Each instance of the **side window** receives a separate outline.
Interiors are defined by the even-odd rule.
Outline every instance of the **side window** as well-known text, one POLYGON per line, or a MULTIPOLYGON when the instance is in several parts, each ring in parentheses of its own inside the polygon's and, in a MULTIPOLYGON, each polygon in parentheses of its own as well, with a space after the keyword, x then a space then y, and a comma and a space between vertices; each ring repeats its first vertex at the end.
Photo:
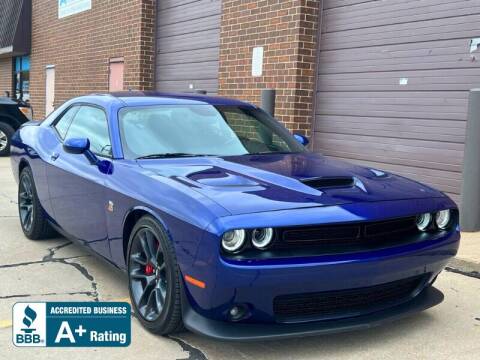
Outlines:
POLYGON ((61 138, 64 139, 70 125, 75 115, 79 109, 79 106, 74 106, 67 110, 59 120, 57 120, 54 126, 58 133, 61 138))
POLYGON ((266 126, 253 116, 238 109, 224 109, 223 113, 229 125, 240 138, 243 144, 252 152, 277 151, 289 151, 290 149, 289 145, 284 140, 274 133, 272 129, 266 126))
POLYGON ((67 138, 88 138, 90 142, 90 149, 96 154, 103 156, 111 156, 111 144, 109 136, 108 125, 107 119, 104 111, 98 108, 90 106, 81 106, 74 118, 67 132, 67 138))

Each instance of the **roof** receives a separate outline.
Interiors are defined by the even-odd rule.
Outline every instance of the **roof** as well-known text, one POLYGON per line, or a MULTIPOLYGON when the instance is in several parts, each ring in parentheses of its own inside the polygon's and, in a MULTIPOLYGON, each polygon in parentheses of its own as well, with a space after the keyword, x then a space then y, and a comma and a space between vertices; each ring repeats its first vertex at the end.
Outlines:
POLYGON ((0 0, 0 57, 23 55, 30 53, 31 35, 31 0, 0 0))
MULTIPOLYGON (((215 96, 211 96, 199 94, 187 93, 165 93, 153 91, 127 91, 123 92, 118 92, 107 94, 119 99, 127 105, 131 106, 154 105, 193 105, 197 104, 222 105, 245 106, 253 106, 253 105, 239 100, 215 96)), ((96 94, 105 96, 106 94, 96 94)))

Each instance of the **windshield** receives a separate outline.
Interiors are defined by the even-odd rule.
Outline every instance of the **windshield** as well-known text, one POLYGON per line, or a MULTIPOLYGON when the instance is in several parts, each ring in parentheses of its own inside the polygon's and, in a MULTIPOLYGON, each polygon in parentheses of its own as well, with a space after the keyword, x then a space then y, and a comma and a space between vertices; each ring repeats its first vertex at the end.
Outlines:
POLYGON ((287 153, 305 151, 304 147, 298 143, 282 125, 262 111, 251 107, 199 105, 162 105, 145 107, 131 107, 122 109, 119 114, 122 143, 125 158, 132 159, 149 157, 176 156, 202 156, 206 155, 225 156, 234 156, 250 154, 287 153))

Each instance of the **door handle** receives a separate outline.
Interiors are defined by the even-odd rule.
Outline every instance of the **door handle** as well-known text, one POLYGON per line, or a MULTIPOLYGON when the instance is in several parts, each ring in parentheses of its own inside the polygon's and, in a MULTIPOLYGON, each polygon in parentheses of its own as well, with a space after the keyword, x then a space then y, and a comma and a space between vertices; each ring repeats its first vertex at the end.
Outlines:
POLYGON ((54 161, 58 159, 59 155, 59 153, 53 153, 51 156, 51 160, 54 161))

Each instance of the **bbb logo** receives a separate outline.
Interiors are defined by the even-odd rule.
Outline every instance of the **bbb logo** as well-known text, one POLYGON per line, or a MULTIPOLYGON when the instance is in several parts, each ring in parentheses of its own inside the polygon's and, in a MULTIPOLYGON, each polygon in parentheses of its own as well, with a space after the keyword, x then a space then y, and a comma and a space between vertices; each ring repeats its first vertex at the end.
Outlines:
POLYGON ((31 327, 33 323, 37 317, 37 314, 28 304, 24 311, 25 315, 23 319, 23 324, 27 327, 20 330, 25 334, 16 334, 16 343, 32 343, 36 344, 40 343, 40 335, 35 333, 36 329, 31 327))
POLYGON ((13 341, 16 346, 45 346, 46 322, 46 308, 44 303, 15 303, 13 310, 13 341))

